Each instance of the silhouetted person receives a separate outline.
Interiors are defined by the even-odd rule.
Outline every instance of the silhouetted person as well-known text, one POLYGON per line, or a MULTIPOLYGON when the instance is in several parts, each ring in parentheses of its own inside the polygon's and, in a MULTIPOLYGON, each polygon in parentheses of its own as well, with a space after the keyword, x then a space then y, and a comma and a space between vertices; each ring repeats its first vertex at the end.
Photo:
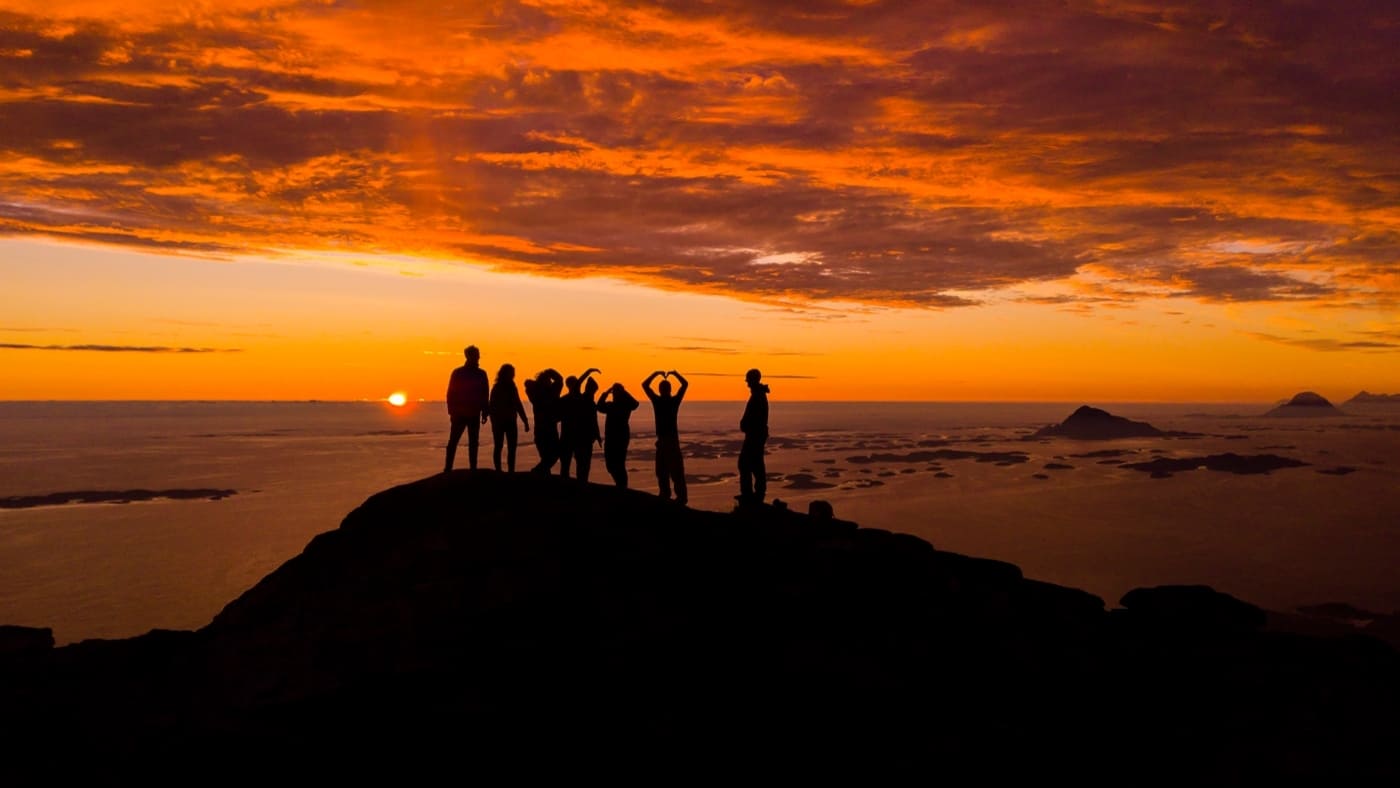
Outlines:
POLYGON ((768 437, 768 385, 761 383, 761 372, 757 369, 750 369, 746 374, 746 382, 750 390, 750 395, 740 422, 740 428, 744 436, 738 459, 738 467, 740 479, 740 494, 737 498, 741 504, 762 503, 766 495, 765 443, 768 437))
POLYGON ((477 469, 480 427, 486 420, 490 386, 486 373, 479 366, 480 352, 474 344, 464 349, 465 363, 452 371, 446 396, 451 426, 450 437, 446 449, 445 472, 452 470, 457 447, 464 429, 468 434, 469 468, 477 469))
POLYGON ((526 395, 531 403, 535 419, 534 440, 540 461, 532 468, 532 472, 549 473, 560 457, 559 419, 560 399, 564 385, 563 377, 554 369, 548 368, 538 373, 533 379, 527 379, 524 383, 526 395))
POLYGON ((507 450, 507 468, 512 474, 515 470, 518 436, 516 425, 517 414, 523 423, 526 433, 530 430, 529 421, 514 380, 515 370, 512 364, 502 364, 490 393, 489 408, 493 441, 493 463, 495 470, 501 471, 501 457, 503 442, 507 450))
POLYGON ((674 487, 675 500, 684 505, 688 499, 683 459, 678 431, 678 411, 688 387, 686 379, 677 371, 663 372, 659 370, 653 372, 643 381, 642 386, 652 405, 654 415, 656 439, 655 470, 658 481, 660 498, 670 499, 674 487), (674 396, 667 376, 676 377, 680 385, 674 396), (664 379, 658 384, 659 394, 651 388, 652 380, 661 375, 664 379))
POLYGON ((561 465, 560 475, 568 476, 571 462, 575 467, 575 477, 587 482, 591 464, 592 448, 595 441, 601 444, 602 437, 598 427, 596 411, 592 396, 599 385, 589 377, 600 370, 590 368, 578 377, 570 376, 564 381, 567 392, 560 400, 561 427, 560 431, 561 465), (586 383, 590 384, 586 391, 580 388, 586 383))
POLYGON ((628 392, 621 383, 615 383, 599 397, 596 407, 598 411, 605 414, 604 435, 604 449, 605 467, 618 487, 628 488, 628 480, 626 461, 627 450, 630 443, 630 414, 639 407, 639 401, 628 392))

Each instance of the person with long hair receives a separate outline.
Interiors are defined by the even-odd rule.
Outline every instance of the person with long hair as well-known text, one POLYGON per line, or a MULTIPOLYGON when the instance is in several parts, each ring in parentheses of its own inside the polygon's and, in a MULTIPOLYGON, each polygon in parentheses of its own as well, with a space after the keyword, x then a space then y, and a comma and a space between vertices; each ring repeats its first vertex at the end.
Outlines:
POLYGON ((527 433, 531 428, 515 380, 515 368, 508 363, 501 366, 490 392, 489 409, 493 441, 493 462, 495 470, 500 471, 502 467, 502 447, 507 448, 507 472, 515 472, 518 437, 516 417, 520 418, 527 433))

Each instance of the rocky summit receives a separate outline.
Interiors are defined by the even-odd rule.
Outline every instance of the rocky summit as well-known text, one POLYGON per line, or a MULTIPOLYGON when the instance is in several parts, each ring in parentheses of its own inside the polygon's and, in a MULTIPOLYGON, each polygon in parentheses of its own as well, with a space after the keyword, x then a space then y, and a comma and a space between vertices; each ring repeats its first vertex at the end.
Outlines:
POLYGON ((1111 609, 1092 594, 1024 577, 1014 564, 945 552, 914 536, 858 526, 823 505, 801 513, 774 502, 723 513, 689 509, 647 494, 546 476, 459 470, 377 493, 196 631, 155 631, 131 639, 89 641, 56 648, 45 630, 0 630, 0 703, 8 773, 71 774, 82 767, 145 779, 171 763, 192 764, 186 776, 392 771, 400 779, 428 769, 454 777, 688 779, 697 776, 914 776, 920 779, 1071 781, 1082 784, 1252 784, 1289 780, 1377 784, 1400 776, 1400 654, 1379 640, 1358 635, 1327 637, 1272 631, 1259 608, 1204 586, 1162 586, 1134 590, 1111 609))

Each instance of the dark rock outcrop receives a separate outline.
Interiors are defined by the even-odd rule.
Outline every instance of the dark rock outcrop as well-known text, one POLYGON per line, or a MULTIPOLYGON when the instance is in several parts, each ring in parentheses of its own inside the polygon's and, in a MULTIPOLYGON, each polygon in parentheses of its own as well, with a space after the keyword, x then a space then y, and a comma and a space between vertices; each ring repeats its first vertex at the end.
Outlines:
POLYGON ((1082 440, 1105 440, 1142 437, 1163 437, 1167 434, 1145 422, 1135 421, 1111 414, 1103 410, 1085 405, 1077 409, 1060 424, 1047 426, 1028 436, 1034 439, 1055 437, 1082 440))
POLYGON ((1253 455, 1240 455, 1233 452, 1195 457, 1157 457, 1150 461, 1134 463, 1124 463, 1121 467, 1150 473, 1154 478, 1166 478, 1175 473, 1192 471, 1201 469, 1245 475, 1258 474, 1267 474, 1274 470, 1295 467, 1304 467, 1309 464, 1296 459, 1269 454, 1253 455))
POLYGON ((1266 413, 1267 417, 1298 418, 1332 417, 1345 415, 1328 400, 1315 392, 1307 391, 1294 395, 1289 401, 1274 408, 1266 413))
POLYGON ((1400 654, 1370 637, 1317 638, 1258 630, 1256 608, 1210 591, 1150 589, 1131 592, 1113 612, 1095 595, 1026 578, 1013 564, 941 551, 913 536, 768 506, 748 506, 725 514, 681 508, 646 493, 548 476, 457 471, 378 493, 231 604, 203 629, 0 654, 0 742, 47 775, 58 762, 148 779, 152 769, 189 760, 202 768, 279 775, 288 767, 340 772, 390 768, 399 777, 432 767, 457 775, 669 777, 763 771, 782 776, 898 775, 986 782, 1072 778, 1075 784, 1213 783, 1246 773, 1256 781, 1328 779, 1379 784, 1400 775, 1399 726, 1400 654))
POLYGON ((0 625, 0 655, 9 655, 44 651, 53 647, 55 642, 51 628, 39 628, 9 625, 0 625))
POLYGON ((1246 633, 1255 631, 1265 626, 1268 617, 1262 609, 1206 586, 1196 585, 1177 585, 1134 589, 1123 596, 1119 603, 1135 623, 1174 632, 1209 633, 1246 633))

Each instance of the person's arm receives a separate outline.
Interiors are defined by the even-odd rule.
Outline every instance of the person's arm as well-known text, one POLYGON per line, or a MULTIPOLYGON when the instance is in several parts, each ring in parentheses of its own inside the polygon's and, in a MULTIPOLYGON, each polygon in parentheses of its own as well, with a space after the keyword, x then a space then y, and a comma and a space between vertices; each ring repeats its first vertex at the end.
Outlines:
POLYGON ((613 389, 609 388, 602 391, 597 400, 596 407, 599 412, 607 412, 607 402, 609 398, 613 393, 613 389))
POLYGON ((581 385, 585 383, 595 373, 600 373, 600 370, 596 368, 590 368, 577 377, 581 385))
POLYGON ((681 383, 676 394, 676 398, 678 401, 683 398, 688 388, 688 382, 677 370, 670 370, 669 375, 676 378, 681 383))
POLYGON ((529 432, 529 420, 523 402, 520 397, 518 391, 513 391, 514 395, 517 412, 522 420, 525 432, 529 432))
POLYGON ((656 370, 651 373, 642 383, 643 390, 650 400, 654 401, 657 399, 657 395, 652 388, 651 385, 655 378, 662 375, 662 371, 656 370))

